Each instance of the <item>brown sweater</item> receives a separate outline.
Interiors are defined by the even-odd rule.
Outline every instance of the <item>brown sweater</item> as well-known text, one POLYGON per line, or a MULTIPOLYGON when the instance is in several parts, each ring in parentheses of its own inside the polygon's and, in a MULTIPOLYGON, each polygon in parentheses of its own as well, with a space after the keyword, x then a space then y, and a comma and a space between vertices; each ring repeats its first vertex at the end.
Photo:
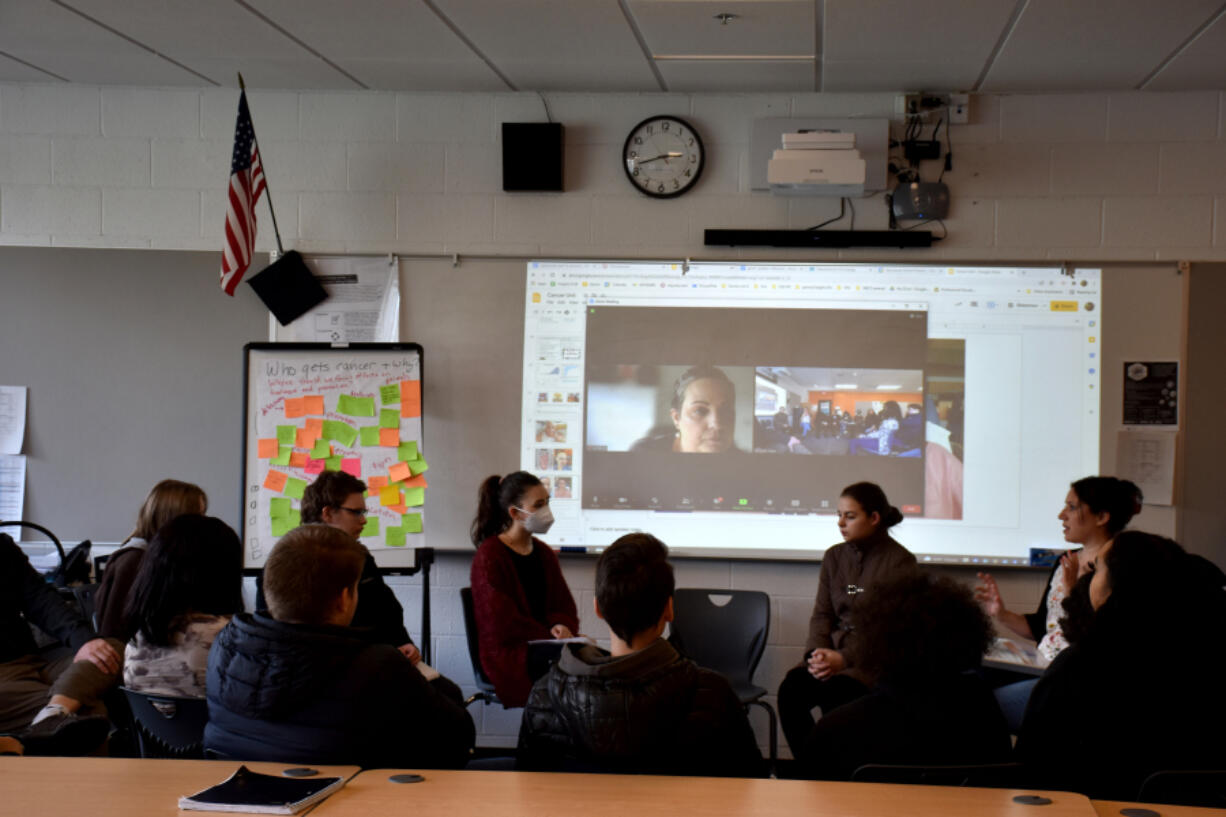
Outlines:
POLYGON ((95 599, 95 610, 99 635, 125 641, 133 635, 126 631, 124 613, 130 593, 148 545, 142 539, 134 539, 127 545, 114 552, 106 564, 95 599))
POLYGON ((916 568, 917 562, 913 555, 883 531, 867 539, 838 544, 826 551, 823 558, 815 606, 811 616, 805 656, 818 647, 839 650, 848 659, 846 651, 853 635, 850 620, 854 604, 862 592, 870 592, 874 584, 897 577, 916 568))

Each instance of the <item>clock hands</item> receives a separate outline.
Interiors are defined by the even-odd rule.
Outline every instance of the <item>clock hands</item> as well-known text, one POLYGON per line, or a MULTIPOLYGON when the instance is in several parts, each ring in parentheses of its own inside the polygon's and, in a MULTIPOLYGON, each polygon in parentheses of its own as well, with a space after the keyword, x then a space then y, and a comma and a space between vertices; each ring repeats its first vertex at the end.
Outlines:
POLYGON ((662 159, 666 161, 670 158, 679 158, 683 156, 683 153, 678 151, 669 151, 648 159, 639 159, 635 160, 635 164, 644 164, 662 159))

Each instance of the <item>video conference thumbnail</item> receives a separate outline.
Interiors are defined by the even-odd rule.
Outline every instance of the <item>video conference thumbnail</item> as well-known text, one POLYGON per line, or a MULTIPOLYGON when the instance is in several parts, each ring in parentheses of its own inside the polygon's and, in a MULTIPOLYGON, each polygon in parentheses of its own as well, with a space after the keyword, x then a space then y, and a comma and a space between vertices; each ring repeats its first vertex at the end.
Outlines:
MULTIPOLYGON (((956 381, 959 422, 964 355, 963 341, 927 341, 926 313, 901 310, 789 310, 602 307, 589 309, 587 328, 586 408, 583 507, 784 512, 832 512, 842 486, 865 478, 880 483, 907 513, 961 518, 960 452, 953 453, 947 431, 939 447, 957 466, 946 467, 939 491, 926 491, 926 468, 933 451, 929 426, 941 424, 937 395, 926 377, 932 353, 943 392, 956 381), (692 453, 717 454, 716 458, 677 456, 692 453), (951 470, 957 470, 957 490, 951 489, 951 470)), ((936 462, 950 465, 938 451, 936 462)))

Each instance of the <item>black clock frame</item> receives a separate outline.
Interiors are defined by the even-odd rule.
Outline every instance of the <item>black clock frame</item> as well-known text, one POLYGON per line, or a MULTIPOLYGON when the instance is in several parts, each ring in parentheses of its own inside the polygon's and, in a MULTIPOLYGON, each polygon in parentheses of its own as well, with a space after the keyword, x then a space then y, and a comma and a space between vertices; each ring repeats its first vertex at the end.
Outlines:
POLYGON ((621 163, 623 171, 633 187, 641 193, 652 198, 663 199, 678 197, 693 190, 697 184, 705 166, 706 154, 705 146, 699 133, 689 122, 676 116, 668 115, 654 115, 643 120, 634 126, 629 133, 623 145, 621 163), (690 184, 679 190, 661 193, 650 190, 637 182, 627 165, 626 159, 631 146, 631 141, 639 129, 650 123, 664 120, 673 121, 688 129, 695 139, 699 152, 699 161, 690 184))

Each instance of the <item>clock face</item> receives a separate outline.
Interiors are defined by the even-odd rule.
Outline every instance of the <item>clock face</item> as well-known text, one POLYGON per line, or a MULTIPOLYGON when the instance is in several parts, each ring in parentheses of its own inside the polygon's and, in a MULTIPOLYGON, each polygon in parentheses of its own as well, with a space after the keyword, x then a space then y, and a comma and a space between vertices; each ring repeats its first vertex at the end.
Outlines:
POLYGON ((697 181, 703 169, 705 156, 703 144, 697 132, 686 121, 673 117, 658 116, 647 119, 635 126, 627 138, 623 150, 623 166, 630 182, 644 194, 659 198, 675 197, 687 192, 697 181))

